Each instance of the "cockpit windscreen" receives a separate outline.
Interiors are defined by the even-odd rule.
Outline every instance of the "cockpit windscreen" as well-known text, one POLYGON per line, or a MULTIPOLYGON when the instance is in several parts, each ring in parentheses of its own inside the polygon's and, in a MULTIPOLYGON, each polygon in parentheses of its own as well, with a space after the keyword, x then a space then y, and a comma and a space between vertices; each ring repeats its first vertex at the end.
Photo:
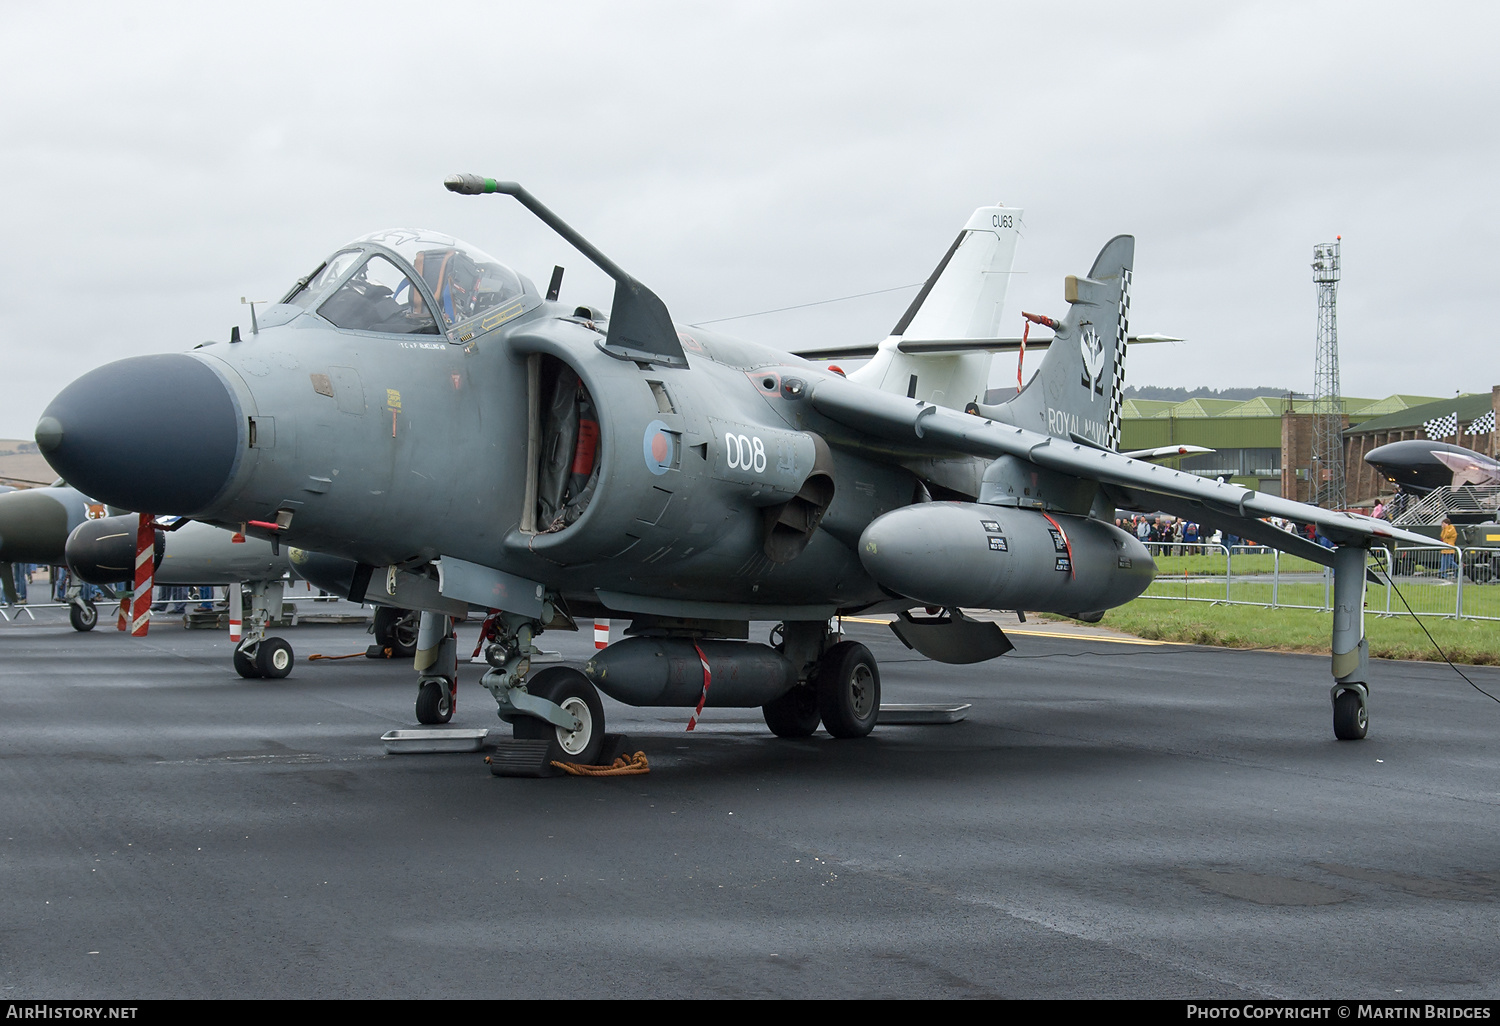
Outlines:
POLYGON ((355 243, 376 243, 395 252, 412 266, 433 295, 446 328, 451 327, 502 307, 523 294, 523 286, 515 272, 477 248, 447 235, 427 230, 396 229, 374 233, 361 238, 355 243))

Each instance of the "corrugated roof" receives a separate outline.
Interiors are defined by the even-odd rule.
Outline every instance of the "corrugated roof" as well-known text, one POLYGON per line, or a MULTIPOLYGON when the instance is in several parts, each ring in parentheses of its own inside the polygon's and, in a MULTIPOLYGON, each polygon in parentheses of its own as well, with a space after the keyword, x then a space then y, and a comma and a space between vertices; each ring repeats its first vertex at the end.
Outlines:
POLYGON ((1286 397, 1264 396, 1259 396, 1243 402, 1228 411, 1223 415, 1231 417, 1282 417, 1287 403, 1286 397))
POLYGON ((1177 404, 1169 401, 1157 400, 1148 400, 1131 398, 1124 401, 1122 405, 1122 419, 1146 419, 1158 416, 1166 416, 1169 410, 1177 404))
MULTIPOLYGON (((1122 418, 1130 420, 1148 419, 1257 418, 1279 418, 1285 413, 1288 401, 1285 396, 1263 395, 1244 401, 1197 398, 1178 403, 1159 400, 1126 399, 1122 407, 1122 418)), ((1452 402, 1448 400, 1434 400, 1430 397, 1402 394, 1394 394, 1379 400, 1346 396, 1339 400, 1344 413, 1352 419, 1366 423, 1375 418, 1452 402)), ((1312 413, 1313 400, 1298 397, 1293 403, 1294 413, 1312 413)), ((1428 412, 1412 421, 1393 423, 1391 427, 1408 427, 1440 414, 1428 412)), ((1488 397, 1482 394, 1477 397, 1482 403, 1476 414, 1460 413, 1460 419, 1465 420, 1488 409, 1488 397)))
POLYGON ((1391 414, 1363 421, 1347 430, 1358 433, 1419 428, 1423 423, 1434 418, 1456 412, 1461 424, 1465 424, 1491 410, 1491 395, 1486 392, 1447 398, 1412 406, 1391 414))
POLYGON ((1369 417, 1383 416, 1427 403, 1438 401, 1436 397, 1396 394, 1387 397, 1366 407, 1360 411, 1362 416, 1369 417))
POLYGON ((1170 416, 1178 418, 1206 418, 1223 416, 1230 410, 1243 404, 1239 401, 1199 398, 1194 398, 1178 404, 1170 411, 1170 416))

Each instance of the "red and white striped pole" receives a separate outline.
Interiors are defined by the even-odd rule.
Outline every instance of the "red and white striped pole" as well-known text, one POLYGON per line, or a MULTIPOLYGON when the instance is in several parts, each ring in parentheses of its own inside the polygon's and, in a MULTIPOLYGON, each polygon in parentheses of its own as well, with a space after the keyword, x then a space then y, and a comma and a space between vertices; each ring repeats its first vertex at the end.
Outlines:
POLYGON ((594 619, 594 641, 596 650, 606 649, 610 643, 610 619, 594 619))
POLYGON ((227 589, 228 622, 229 638, 231 643, 237 647, 242 637, 243 603, 242 582, 232 582, 227 589))
POLYGON ((155 533, 154 515, 140 513, 138 517, 134 586, 131 619, 131 635, 144 638, 148 632, 153 593, 155 533))

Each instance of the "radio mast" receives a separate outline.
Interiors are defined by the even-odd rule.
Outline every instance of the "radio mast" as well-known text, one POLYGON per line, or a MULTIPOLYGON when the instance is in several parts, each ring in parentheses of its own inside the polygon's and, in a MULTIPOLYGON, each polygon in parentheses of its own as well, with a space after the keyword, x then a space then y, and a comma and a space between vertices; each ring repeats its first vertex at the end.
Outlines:
POLYGON ((1345 468, 1336 317, 1336 291, 1340 279, 1341 235, 1334 242, 1314 246, 1313 277, 1318 289, 1318 312, 1314 393, 1312 502, 1324 508, 1341 510, 1345 505, 1345 468))

